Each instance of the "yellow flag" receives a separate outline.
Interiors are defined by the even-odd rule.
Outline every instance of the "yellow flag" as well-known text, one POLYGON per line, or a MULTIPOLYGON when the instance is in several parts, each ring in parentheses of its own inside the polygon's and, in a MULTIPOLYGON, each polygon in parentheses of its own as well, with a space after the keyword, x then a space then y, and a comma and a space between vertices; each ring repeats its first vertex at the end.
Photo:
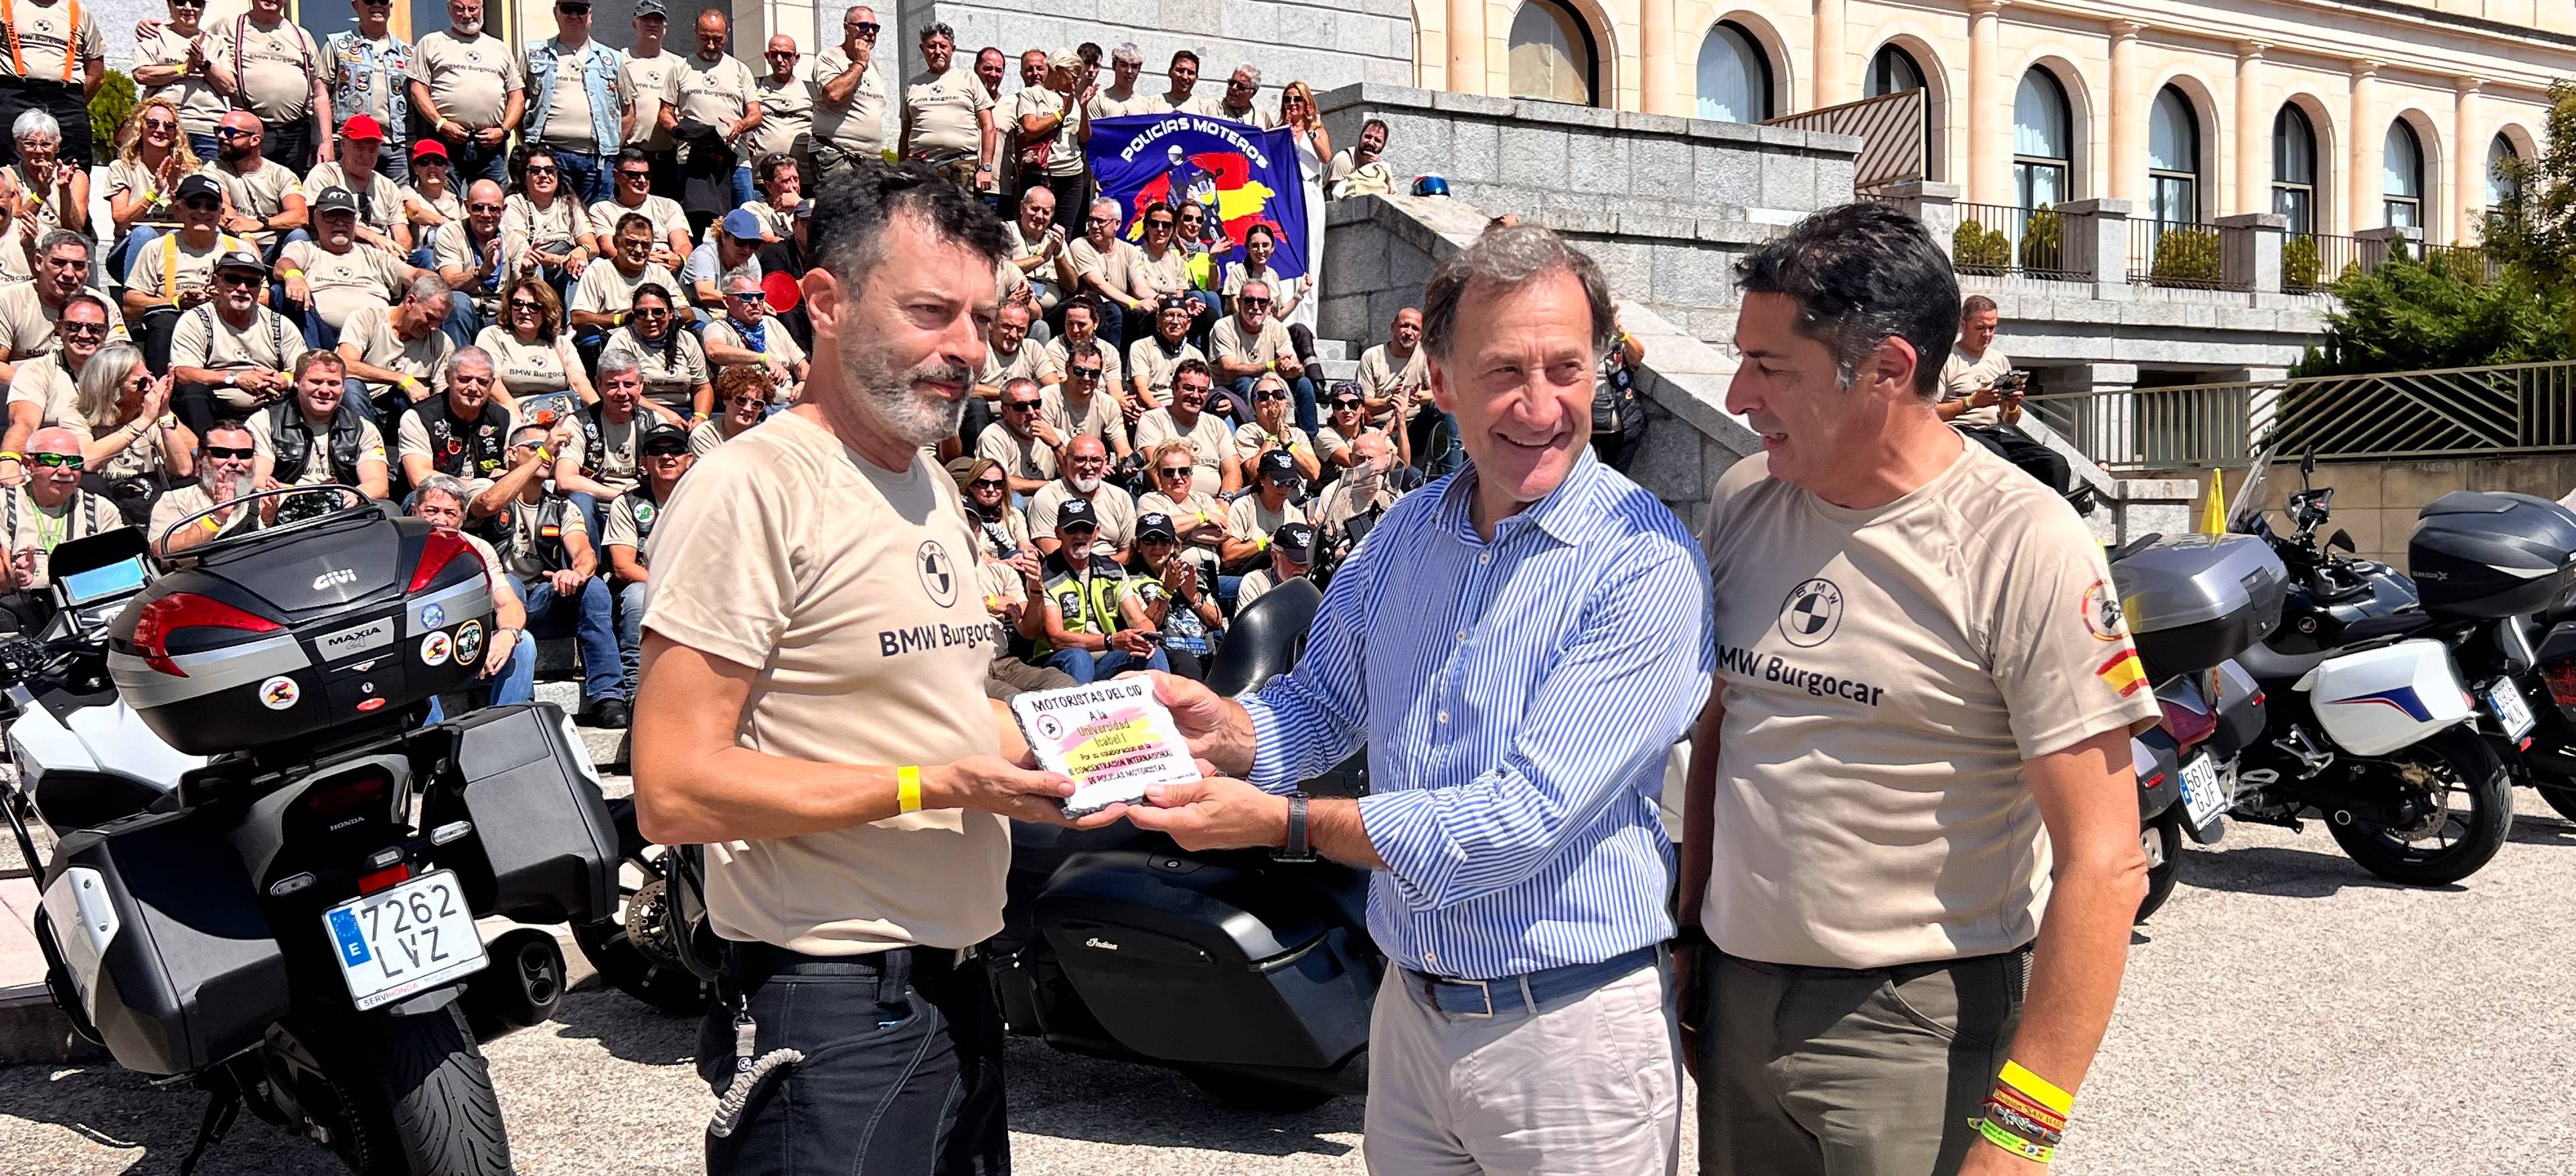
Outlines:
POLYGON ((2221 535, 2226 533, 2227 525, 2226 508, 2224 496, 2223 470, 2213 469, 2201 521, 2200 532, 2209 535, 2221 535))

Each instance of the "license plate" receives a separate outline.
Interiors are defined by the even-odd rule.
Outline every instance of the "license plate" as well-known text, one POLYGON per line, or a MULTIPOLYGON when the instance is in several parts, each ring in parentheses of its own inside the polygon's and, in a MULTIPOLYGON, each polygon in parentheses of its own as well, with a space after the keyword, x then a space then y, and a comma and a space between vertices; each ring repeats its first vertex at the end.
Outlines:
POLYGON ((2534 717, 2516 685, 2509 679, 2502 679, 2490 686, 2487 691, 2487 700, 2498 722, 2509 739, 2519 739, 2530 731, 2535 723, 2534 717))
POLYGON ((371 1009, 485 968, 488 958, 454 873, 435 870, 381 892, 332 907, 323 916, 344 977, 358 1010, 371 1009))
POLYGON ((2187 816, 2194 827, 2204 826, 2228 807, 2231 798, 2227 789, 2223 787, 2213 760, 2208 754, 2195 754, 2181 769, 2181 786, 2187 816))

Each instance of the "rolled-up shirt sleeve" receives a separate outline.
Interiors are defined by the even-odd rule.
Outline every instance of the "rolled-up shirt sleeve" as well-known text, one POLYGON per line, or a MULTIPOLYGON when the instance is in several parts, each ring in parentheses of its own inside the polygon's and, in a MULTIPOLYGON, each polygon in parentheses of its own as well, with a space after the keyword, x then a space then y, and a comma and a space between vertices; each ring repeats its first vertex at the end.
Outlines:
POLYGON ((1333 578, 1318 611, 1306 649, 1297 666, 1240 700, 1253 721, 1256 755, 1247 781, 1268 792, 1292 792, 1299 782, 1335 766, 1360 747, 1367 735, 1367 701, 1361 655, 1382 565, 1371 545, 1364 542, 1333 578))
POLYGON ((1686 725, 1706 699, 1713 659, 1707 570, 1696 551, 1683 546, 1603 586, 1585 610, 1583 624, 1530 700, 1510 752, 1500 764, 1460 786, 1375 792, 1358 800, 1364 829, 1408 907, 1424 911, 1466 902, 1509 888, 1535 875, 1668 749, 1667 733, 1686 725))

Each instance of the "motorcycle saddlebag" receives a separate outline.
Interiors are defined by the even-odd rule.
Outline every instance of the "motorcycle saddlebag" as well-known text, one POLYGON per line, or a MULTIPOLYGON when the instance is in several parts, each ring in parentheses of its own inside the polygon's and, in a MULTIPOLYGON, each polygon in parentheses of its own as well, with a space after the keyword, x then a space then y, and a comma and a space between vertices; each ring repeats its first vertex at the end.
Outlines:
POLYGON ((2210 668, 2268 635, 2278 625, 2287 589, 2287 571, 2262 538, 2240 535, 2184 535, 2164 538, 2119 560, 2111 569, 2123 612, 2150 682, 2210 668))
POLYGON ((2139 788, 2140 817, 2142 822, 2151 819, 2179 801, 2181 796, 2180 765, 2182 761, 2181 752, 2173 737, 2160 726, 2132 737, 2133 768, 2139 788))
POLYGON ((2455 491, 2424 507, 2408 544, 2409 574, 2417 583, 2426 611, 2460 618, 2485 619, 2564 610, 2576 581, 2568 556, 2576 551, 2576 514, 2550 500, 2522 494, 2455 491))
POLYGON ((83 1016, 120 1065, 140 1073, 163 1075, 191 1073, 260 1043, 266 1027, 287 1013, 287 967, 235 848, 196 811, 136 815, 66 835, 46 871, 39 927, 51 963, 65 971, 83 1016))
POLYGON ((2222 760, 2232 759, 2261 739, 2266 722, 2264 693, 2260 685, 2235 660, 2229 659, 2214 670, 2217 688, 2216 714, 2217 726, 2210 740, 2211 750, 2222 760))
POLYGON ((476 915, 498 914, 526 923, 592 922, 612 915, 617 901, 618 837, 586 749, 569 718, 552 703, 485 708, 438 725, 453 736, 454 787, 432 787, 425 798, 421 827, 432 830, 460 818, 471 822, 472 830, 441 863, 457 870, 476 915))
POLYGON ((131 603, 111 627, 109 669, 123 697, 160 738, 184 754, 215 755, 294 741, 333 742, 403 726, 410 707, 472 680, 492 626, 493 607, 481 561, 461 536, 369 505, 280 530, 165 573, 131 603))
POLYGON ((1354 943, 1345 905, 1327 886, 1363 887, 1364 879, 1344 867, 1246 868, 1164 851, 1112 850, 1079 855, 1066 863, 1037 901, 1036 920, 1068 979, 1102 1027, 1129 1050, 1164 1061, 1319 1069, 1339 1064, 1365 1043, 1380 968, 1374 952, 1354 943))

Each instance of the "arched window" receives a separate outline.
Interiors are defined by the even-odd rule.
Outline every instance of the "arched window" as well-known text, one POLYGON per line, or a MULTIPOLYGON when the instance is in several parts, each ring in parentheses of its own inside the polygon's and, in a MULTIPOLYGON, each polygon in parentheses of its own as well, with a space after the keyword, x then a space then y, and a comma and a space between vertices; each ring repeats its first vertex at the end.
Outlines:
POLYGON ((1758 41, 1745 29, 1731 22, 1720 22, 1705 36, 1697 64, 1697 118, 1708 120, 1756 123, 1770 117, 1771 75, 1766 56, 1758 41))
POLYGON ((1873 58, 1866 76, 1865 97, 1876 97, 1926 88, 1922 69, 1906 50, 1892 43, 1881 48, 1873 58))
POLYGON ((2519 154, 2511 139, 2506 135, 2499 133, 2492 140, 2488 150, 2486 163, 2487 193, 2486 206, 2490 209, 2502 209, 2516 184, 2508 166, 2519 160, 2519 154))
POLYGON ((2386 135, 2383 151, 2383 199, 2385 223, 2392 227, 2420 227, 2424 222, 2423 195, 2423 165, 2421 144, 2413 128, 2402 119, 2391 124, 2386 135))
POLYGON ((2151 112, 2149 144, 2150 214, 2155 221, 2189 223, 2197 220, 2200 143, 2196 116, 2187 97, 2176 87, 2168 86, 2159 92, 2151 112))
POLYGON ((1571 10, 1553 0, 1524 0, 1511 24, 1509 48, 1509 79, 1512 96, 1587 105, 1595 102, 1597 55, 1590 30, 1571 10))
POLYGON ((2069 197, 2068 180, 2071 164, 2071 109, 2064 88, 2048 70, 2034 67, 2023 76, 2014 100, 2014 173, 2018 207, 2034 210, 2053 206, 2069 197))
POLYGON ((2315 213, 2317 205, 2317 146, 2313 128, 2306 114, 2296 105, 2286 105, 2277 113, 2273 133, 2273 210, 2287 219, 2286 230, 2292 234, 2312 234, 2317 231, 2315 213))

